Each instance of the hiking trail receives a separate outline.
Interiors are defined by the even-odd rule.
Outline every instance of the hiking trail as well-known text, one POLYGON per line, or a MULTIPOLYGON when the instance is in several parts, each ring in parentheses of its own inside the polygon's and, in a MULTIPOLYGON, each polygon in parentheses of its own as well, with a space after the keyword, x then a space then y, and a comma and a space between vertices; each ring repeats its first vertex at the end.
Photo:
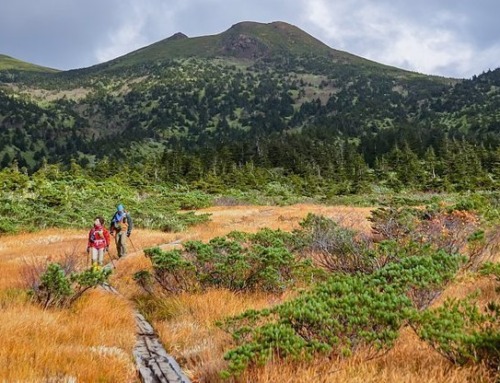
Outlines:
MULTIPOLYGON (((137 328, 137 338, 133 353, 141 382, 146 383, 192 383, 182 371, 179 365, 173 357, 167 353, 160 340, 150 323, 134 308, 134 316, 137 328)), ((106 283, 101 285, 103 289, 113 294, 121 296, 125 299, 113 286, 106 283)), ((107 263, 104 267, 109 268, 116 268, 116 264, 120 260, 115 258, 114 262, 107 263)), ((174 242, 164 244, 160 246, 176 245, 181 241, 174 241, 174 242)), ((143 249, 136 250, 135 252, 141 252, 143 249)))

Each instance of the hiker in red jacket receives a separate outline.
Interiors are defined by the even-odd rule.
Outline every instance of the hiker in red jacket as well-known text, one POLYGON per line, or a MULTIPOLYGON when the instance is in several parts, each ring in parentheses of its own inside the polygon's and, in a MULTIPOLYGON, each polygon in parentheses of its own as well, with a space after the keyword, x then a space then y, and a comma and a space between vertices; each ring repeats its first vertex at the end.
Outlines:
POLYGON ((93 227, 89 233, 89 238, 87 248, 87 253, 91 253, 92 259, 92 265, 96 264, 102 266, 104 258, 104 252, 109 250, 110 237, 109 232, 104 226, 104 218, 99 216, 95 218, 93 227))

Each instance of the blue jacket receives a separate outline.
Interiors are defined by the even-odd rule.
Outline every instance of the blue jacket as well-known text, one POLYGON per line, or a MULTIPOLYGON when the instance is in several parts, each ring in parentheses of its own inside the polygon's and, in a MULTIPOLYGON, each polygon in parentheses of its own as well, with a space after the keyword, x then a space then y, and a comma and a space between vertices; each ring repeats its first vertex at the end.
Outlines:
POLYGON ((127 235, 131 235, 130 234, 133 228, 133 222, 131 217, 129 213, 123 210, 124 211, 116 211, 114 215, 111 220, 110 226, 109 233, 119 232, 126 228, 127 235))

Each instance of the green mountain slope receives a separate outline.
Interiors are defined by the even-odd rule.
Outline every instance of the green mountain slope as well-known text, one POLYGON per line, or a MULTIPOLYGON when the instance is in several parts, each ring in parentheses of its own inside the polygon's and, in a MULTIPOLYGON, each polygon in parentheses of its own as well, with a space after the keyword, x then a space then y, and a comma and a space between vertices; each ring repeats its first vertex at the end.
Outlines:
POLYGON ((59 71, 57 70, 29 63, 13 58, 9 56, 0 54, 0 71, 12 70, 21 71, 39 72, 48 73, 55 73, 59 71))
POLYGON ((384 66, 345 52, 335 50, 293 25, 282 22, 265 23, 249 22, 242 22, 234 25, 223 33, 214 35, 190 38, 180 33, 106 63, 93 67, 97 69, 113 69, 173 59, 192 58, 209 58, 222 57, 249 60, 267 59, 281 57, 310 55, 327 57, 334 62, 347 63, 355 65, 375 65, 383 69, 384 66))
POLYGON ((138 61, 143 62, 165 59, 195 57, 204 58, 222 56, 253 59, 279 54, 301 54, 314 52, 316 54, 328 54, 335 51, 295 26, 281 22, 267 24, 252 22, 243 22, 234 25, 229 29, 221 34, 190 38, 168 38, 119 58, 111 63, 118 65, 129 65, 138 61))
MULTIPOLYGON (((294 26, 279 22, 267 24, 244 22, 235 25, 221 34, 194 38, 179 34, 109 62, 83 69, 54 73, 0 71, 0 166, 10 166, 14 161, 30 170, 35 170, 45 161, 67 164, 73 159, 82 165, 92 167, 95 161, 118 158, 132 166, 159 163, 179 179, 204 177, 206 173, 219 174, 251 164, 283 174, 318 177, 355 182, 351 179, 383 167, 383 174, 401 174, 401 182, 422 183, 423 174, 439 174, 431 187, 463 182, 465 169, 476 166, 470 173, 478 174, 476 182, 485 184, 486 174, 495 172, 497 149, 500 143, 500 88, 499 69, 464 81, 424 75, 379 64, 329 47, 294 26), (441 165, 432 165, 432 171, 401 168, 411 158, 415 168, 422 167, 431 157, 444 161, 441 165), (468 152, 468 165, 455 170, 450 164, 460 164, 459 159, 447 157, 460 152, 468 152)), ((400 184, 391 178, 385 181, 396 187, 400 184)))

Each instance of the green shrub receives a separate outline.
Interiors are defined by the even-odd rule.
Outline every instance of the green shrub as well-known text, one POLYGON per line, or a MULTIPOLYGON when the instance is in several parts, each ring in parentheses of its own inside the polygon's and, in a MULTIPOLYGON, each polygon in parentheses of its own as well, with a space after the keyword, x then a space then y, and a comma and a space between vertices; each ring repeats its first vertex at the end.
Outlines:
POLYGON ((422 245, 415 242, 410 242, 404 246, 399 245, 393 241, 383 241, 378 248, 378 251, 386 253, 386 258, 393 260, 382 268, 373 274, 374 278, 388 284, 406 291, 406 295, 411 298, 414 306, 419 309, 425 308, 439 296, 444 285, 451 281, 463 264, 465 264, 466 258, 458 254, 450 254, 443 250, 437 250, 430 244, 422 245))
POLYGON ((52 305, 57 306, 64 304, 73 293, 70 280, 67 277, 62 267, 58 263, 48 264, 46 272, 41 276, 41 280, 35 295, 37 301, 42 304, 45 308, 52 305))
POLYGON ((294 232, 295 236, 295 243, 300 244, 303 251, 308 251, 314 254, 320 265, 332 272, 345 272, 349 273, 362 272, 370 272, 380 265, 374 256, 372 251, 373 245, 372 241, 366 236, 361 234, 354 230, 342 226, 331 219, 309 213, 304 220, 300 222, 301 229, 294 232))
POLYGON ((481 275, 493 275, 499 283, 500 281, 500 263, 487 262, 480 266, 481 267, 479 271, 481 275))
POLYGON ((172 231, 180 231, 193 224, 204 222, 208 219, 209 215, 178 214, 180 208, 193 209, 210 206, 212 197, 197 191, 187 191, 179 192, 167 187, 154 184, 144 185, 137 188, 117 177, 104 178, 97 181, 88 176, 61 171, 55 171, 54 167, 48 166, 29 177, 12 171, 0 171, 0 178, 3 182, 0 192, 0 221, 0 232, 10 233, 22 230, 37 230, 50 227, 88 228, 95 216, 111 217, 118 203, 122 203, 131 213, 135 226, 139 227, 172 231))
POLYGON ((199 241, 189 241, 184 244, 184 250, 163 251, 158 248, 146 249, 145 254, 152 259, 154 278, 167 292, 193 291, 202 290, 212 287, 221 287, 234 291, 251 290, 279 291, 299 281, 311 280, 315 275, 320 273, 314 269, 309 261, 299 260, 293 252, 293 236, 288 233, 264 229, 255 234, 249 234, 234 232, 225 237, 215 237, 207 243, 199 241))
POLYGON ((181 210, 191 210, 205 208, 211 206, 213 203, 213 198, 205 193, 197 192, 191 192, 187 193, 180 193, 176 196, 175 200, 181 210))
POLYGON ((469 300, 461 300, 447 299, 441 307, 419 313, 411 320, 411 325, 419 337, 428 343, 442 355, 453 363, 461 365, 483 362, 495 371, 500 364, 500 333, 497 328, 500 318, 499 305, 490 304, 486 313, 481 313, 477 306, 469 300))
POLYGON ((297 298, 273 308, 259 311, 251 310, 220 324, 222 328, 231 333, 238 346, 224 356, 229 362, 228 368, 223 374, 227 376, 237 374, 252 363, 264 363, 274 356, 298 358, 310 357, 319 352, 327 352, 339 355, 349 355, 360 347, 369 348, 376 354, 391 347, 399 335, 399 329, 410 318, 414 316, 418 308, 412 299, 412 292, 439 289, 451 279, 458 269, 461 261, 461 256, 430 251, 430 247, 420 250, 417 245, 406 248, 399 248, 398 260, 385 266, 371 274, 334 274, 328 281, 320 283, 309 292, 303 294, 297 298))
POLYGON ((176 293, 184 291, 193 291, 197 289, 196 276, 196 271, 193 265, 188 261, 183 258, 181 250, 177 249, 169 251, 164 251, 159 248, 149 248, 144 251, 146 256, 150 258, 153 266, 154 278, 160 285, 164 289, 169 292, 176 293))
POLYGON ((10 218, 1 215, 0 220, 0 234, 7 233, 13 233, 17 232, 18 228, 15 222, 10 218))
POLYGON ((50 263, 42 273, 39 281, 34 281, 33 287, 30 289, 30 293, 34 300, 45 308, 53 306, 62 307, 71 305, 74 302, 87 290, 107 282, 111 273, 111 269, 93 267, 81 272, 76 272, 68 273, 63 266, 57 263, 50 263))
POLYGON ((145 270, 141 270, 133 274, 133 280, 142 288, 148 293, 152 293, 153 289, 152 287, 153 285, 153 277, 152 275, 149 271, 145 270))

